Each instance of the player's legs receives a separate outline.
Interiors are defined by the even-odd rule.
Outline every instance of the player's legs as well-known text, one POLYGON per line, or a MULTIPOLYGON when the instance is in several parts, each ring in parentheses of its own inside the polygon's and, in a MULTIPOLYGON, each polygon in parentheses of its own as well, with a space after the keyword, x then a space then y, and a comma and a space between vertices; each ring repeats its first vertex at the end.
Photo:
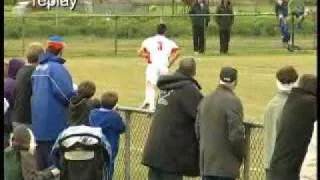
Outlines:
POLYGON ((150 65, 148 65, 146 72, 146 82, 145 99, 143 105, 142 104, 141 108, 147 108, 150 110, 154 110, 155 108, 155 101, 156 89, 156 85, 158 78, 159 70, 156 68, 150 65))

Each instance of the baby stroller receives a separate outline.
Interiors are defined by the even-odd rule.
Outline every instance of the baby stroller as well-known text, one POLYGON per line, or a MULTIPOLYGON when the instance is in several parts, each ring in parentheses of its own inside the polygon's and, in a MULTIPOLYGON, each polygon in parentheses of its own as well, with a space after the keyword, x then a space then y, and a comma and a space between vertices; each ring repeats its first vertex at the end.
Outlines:
POLYGON ((54 164, 60 169, 60 180, 109 180, 109 174, 111 155, 111 146, 102 133, 101 128, 96 128, 82 125, 80 126, 73 126, 68 128, 61 133, 56 141, 51 153, 54 164))

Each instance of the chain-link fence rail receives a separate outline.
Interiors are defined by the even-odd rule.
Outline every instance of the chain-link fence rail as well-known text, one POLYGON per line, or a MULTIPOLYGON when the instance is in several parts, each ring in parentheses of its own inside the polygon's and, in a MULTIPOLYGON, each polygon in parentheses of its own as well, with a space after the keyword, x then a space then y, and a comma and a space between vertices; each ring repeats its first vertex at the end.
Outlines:
MULTIPOLYGON (((91 15, 44 15, 38 16, 31 15, 22 17, 14 16, 5 16, 4 25, 4 47, 5 57, 23 56, 29 42, 38 41, 45 43, 48 37, 55 34, 64 36, 67 45, 63 54, 69 57, 104 56, 116 55, 123 56, 136 56, 136 52, 144 39, 155 34, 156 30, 156 24, 163 22, 167 24, 168 28, 168 36, 174 40, 181 48, 183 55, 189 55, 193 52, 191 15, 159 16, 155 15, 91 15)), ((283 46, 279 29, 279 22, 273 13, 240 13, 234 15, 234 23, 231 30, 231 39, 229 51, 231 54, 262 53, 282 53, 287 52, 283 46)), ((301 29, 295 31, 294 42, 304 50, 316 50, 316 13, 314 12, 306 16, 301 29)), ((210 14, 208 15, 192 15, 192 16, 209 16, 211 20, 208 27, 204 31, 206 38, 206 55, 215 55, 219 54, 219 32, 216 20, 217 16, 231 16, 220 14, 210 14)), ((289 29, 296 29, 296 22, 293 26, 288 19, 289 29)))
MULTIPOLYGON (((119 152, 116 162, 115 173, 114 178, 118 180, 138 180, 147 179, 148 175, 148 168, 141 164, 143 149, 148 136, 149 130, 151 124, 153 112, 134 108, 126 107, 119 107, 118 111, 125 120, 126 120, 127 126, 126 132, 121 136, 119 152)), ((246 154, 245 158, 241 167, 241 171, 240 180, 264 180, 265 176, 263 165, 263 126, 256 123, 245 121, 245 134, 246 154)), ((184 177, 185 180, 200 180, 200 178, 190 178, 184 177)))

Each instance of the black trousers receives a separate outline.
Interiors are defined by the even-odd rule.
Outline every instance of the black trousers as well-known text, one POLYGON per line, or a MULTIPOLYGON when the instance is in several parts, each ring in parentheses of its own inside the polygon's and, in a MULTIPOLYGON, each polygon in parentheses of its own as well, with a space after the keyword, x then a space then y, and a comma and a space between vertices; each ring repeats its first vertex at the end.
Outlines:
POLYGON ((179 174, 166 172, 162 171, 158 169, 153 168, 149 168, 148 176, 148 180, 183 180, 183 176, 179 174))
POLYGON ((220 53, 228 53, 230 38, 230 30, 219 30, 220 42, 220 53))
POLYGON ((52 158, 51 160, 50 153, 55 142, 53 141, 37 141, 37 145, 36 150, 35 152, 37 165, 40 171, 44 170, 44 169, 48 168, 53 165, 52 158))
POLYGON ((193 42, 194 50, 195 52, 204 53, 205 49, 205 27, 203 26, 194 26, 192 27, 193 31, 193 42))

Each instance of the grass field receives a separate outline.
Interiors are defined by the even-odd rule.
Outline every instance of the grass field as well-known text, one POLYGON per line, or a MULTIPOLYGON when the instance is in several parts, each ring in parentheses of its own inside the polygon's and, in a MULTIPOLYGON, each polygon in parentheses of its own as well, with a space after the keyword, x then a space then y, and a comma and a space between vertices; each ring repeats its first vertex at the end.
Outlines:
MULTIPOLYGON (((275 72, 281 67, 285 65, 292 65, 297 69, 300 74, 305 73, 316 73, 316 58, 315 54, 305 55, 293 55, 237 56, 206 56, 198 58, 197 65, 197 74, 196 79, 198 79, 203 88, 203 93, 206 94, 213 90, 216 86, 219 72, 221 67, 228 65, 236 67, 239 71, 239 83, 236 91, 242 100, 244 105, 244 110, 247 117, 257 117, 261 115, 264 107, 275 91, 275 72)), ((96 84, 98 88, 96 95, 98 96, 103 92, 111 89, 116 90, 119 94, 120 98, 119 105, 138 106, 144 100, 144 82, 145 78, 144 74, 146 64, 142 59, 134 57, 128 58, 121 57, 89 58, 83 57, 81 58, 68 58, 67 66, 71 73, 75 82, 79 83, 84 80, 93 80, 96 84)), ((172 67, 172 71, 177 67, 172 67)))
MULTIPOLYGON (((247 121, 261 122, 261 116, 265 106, 276 91, 275 78, 275 72, 281 67, 285 65, 292 65, 298 70, 299 74, 316 72, 316 55, 314 51, 305 51, 301 53, 290 54, 284 50, 279 50, 278 39, 270 40, 271 39, 256 38, 244 39, 240 37, 233 39, 232 52, 231 56, 221 56, 217 55, 217 50, 213 40, 208 43, 210 47, 208 55, 197 57, 197 74, 195 78, 199 81, 203 88, 202 92, 205 95, 215 89, 218 81, 218 75, 221 67, 226 66, 231 66, 236 67, 239 71, 239 82, 235 93, 241 98, 244 107, 245 119, 247 121)), ((142 59, 135 56, 135 51, 139 46, 140 40, 120 40, 121 48, 119 51, 119 56, 113 56, 112 39, 108 40, 95 38, 93 40, 89 37, 77 40, 74 38, 68 39, 68 46, 65 53, 67 61, 66 65, 72 75, 74 81, 78 84, 84 80, 91 80, 95 82, 97 86, 97 92, 95 96, 98 97, 104 92, 108 90, 116 90, 119 94, 119 105, 138 107, 144 99, 145 68, 146 64, 142 59)), ((147 172, 145 167, 140 164, 142 150, 147 136, 150 123, 150 118, 143 114, 136 114, 132 117, 131 132, 131 146, 130 150, 131 156, 130 160, 131 164, 130 169, 131 179, 136 180, 146 179, 147 172)), ((257 131, 250 147, 252 157, 250 160, 252 164, 250 170, 253 176, 251 179, 258 180, 263 180, 263 173, 261 161, 262 141, 261 131, 257 131)), ((116 169, 115 178, 120 180, 124 179, 125 166, 124 149, 124 136, 122 136, 116 169)), ((6 59, 21 54, 18 50, 21 45, 21 40, 5 40, 5 51, 6 59)), ((191 40, 182 39, 177 42, 182 45, 182 54, 181 58, 192 55, 191 40)), ((44 43, 45 39, 26 39, 25 44, 34 41, 40 41, 44 43)), ((312 39, 304 38, 305 43, 311 43, 312 39)), ((171 67, 171 73, 175 70, 177 66, 171 67)))

